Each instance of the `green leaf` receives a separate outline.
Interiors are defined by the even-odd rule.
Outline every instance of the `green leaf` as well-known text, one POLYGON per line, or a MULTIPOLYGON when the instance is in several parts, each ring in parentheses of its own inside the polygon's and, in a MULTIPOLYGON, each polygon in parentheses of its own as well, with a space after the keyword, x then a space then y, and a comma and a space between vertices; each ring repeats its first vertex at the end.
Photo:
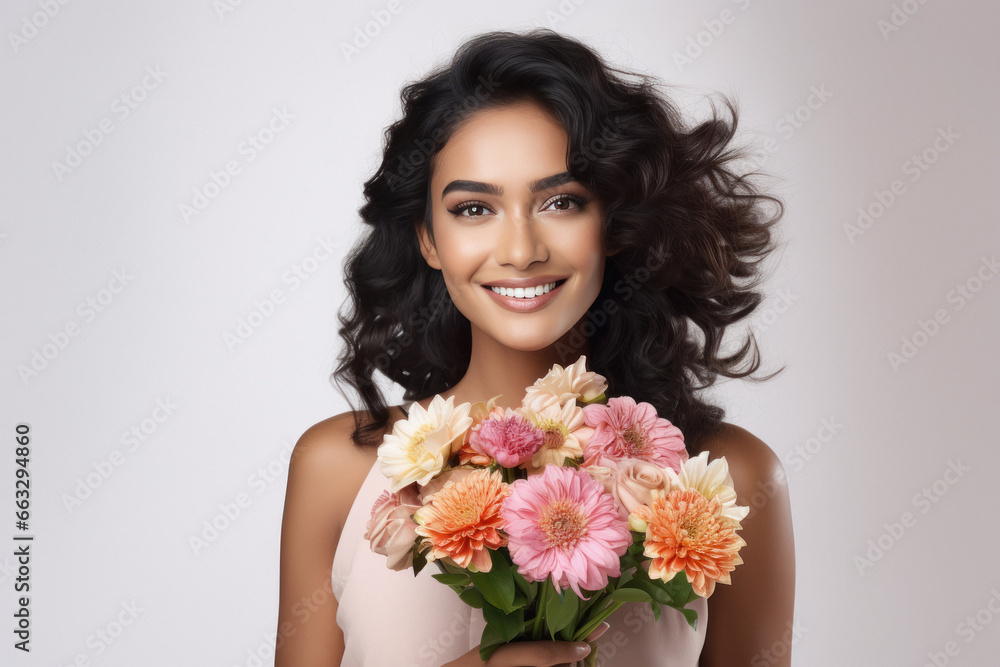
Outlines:
POLYGON ((682 607, 689 603, 698 597, 694 591, 685 574, 681 571, 676 573, 670 581, 663 584, 664 588, 673 600, 677 601, 677 606, 682 607))
POLYGON ((516 586, 519 592, 524 596, 525 600, 524 606, 530 606, 537 596, 538 586, 537 582, 528 582, 519 572, 516 566, 512 566, 511 571, 516 586))
POLYGON ((518 609, 508 614, 506 614, 487 602, 483 607, 483 615, 486 622, 495 628, 502 641, 506 643, 511 641, 522 632, 524 625, 524 609, 518 609))
POLYGON ((414 548, 413 555, 413 570, 414 576, 415 578, 427 563, 426 557, 422 554, 416 551, 416 548, 414 548))
MULTIPOLYGON (((579 607, 580 599, 572 590, 565 590, 557 594, 553 589, 549 593, 544 612, 546 625, 552 639, 556 639, 556 633, 571 624, 575 620, 579 607)), ((547 580, 545 585, 552 586, 547 580)))
POLYGON ((468 575, 467 570, 454 564, 448 559, 437 559, 435 562, 439 564, 443 571, 447 573, 468 575))
POLYGON ((698 617, 697 612, 691 609, 682 608, 678 610, 685 616, 685 617, 692 629, 697 630, 697 619, 698 617))
POLYGON ((580 600, 579 605, 578 617, 581 625, 585 620, 589 620, 587 613, 591 608, 596 607, 600 608, 602 603, 607 599, 608 592, 598 592, 592 595, 591 595, 589 600, 580 600))
POLYGON ((471 580, 468 574, 462 573, 463 574, 441 573, 432 575, 430 576, 447 585, 455 585, 464 586, 470 584, 471 580))
POLYGON ((507 613, 514 610, 514 600, 516 587, 511 566, 500 551, 490 551, 492 566, 490 572, 476 572, 469 575, 474 586, 479 589, 486 601, 507 613))
POLYGON ((482 634, 480 644, 480 657, 483 662, 487 662, 492 654, 496 649, 500 645, 504 643, 497 631, 495 627, 487 623, 482 634))
POLYGON ((580 469, 580 465, 574 458, 570 457, 565 457, 562 466, 565 467, 572 467, 576 469, 580 469))
POLYGON ((633 602, 648 602, 653 600, 652 596, 647 591, 637 588, 625 587, 627 588, 620 588, 610 593, 609 598, 616 601, 633 602))
POLYGON ((650 603, 653 611, 654 621, 658 620, 661 612, 661 604, 655 601, 651 601, 650 603))
POLYGON ((623 588, 634 588, 644 591, 650 595, 651 599, 663 604, 667 604, 673 606, 673 601, 669 594, 654 582, 638 576, 629 581, 623 588))
POLYGON ((459 597, 467 604, 475 608, 483 608, 485 601, 481 592, 477 588, 470 587, 459 593, 459 597))

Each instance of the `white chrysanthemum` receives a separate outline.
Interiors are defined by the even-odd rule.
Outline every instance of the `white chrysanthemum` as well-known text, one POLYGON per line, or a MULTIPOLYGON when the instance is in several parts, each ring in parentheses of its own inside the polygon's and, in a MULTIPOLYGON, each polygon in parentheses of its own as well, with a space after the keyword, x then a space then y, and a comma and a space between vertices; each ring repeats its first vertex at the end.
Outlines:
POLYGON ((553 404, 561 405, 578 399, 582 402, 592 402, 602 396, 606 391, 608 386, 605 377, 593 371, 586 371, 586 356, 582 354, 573 365, 564 368, 558 364, 554 364, 552 368, 544 377, 540 378, 531 386, 526 388, 526 394, 522 403, 523 407, 539 411, 553 404))
POLYGON ((749 513, 749 507, 736 505, 737 497, 728 467, 728 463, 724 456, 714 460, 710 464, 708 460, 709 452, 703 451, 698 456, 689 458, 683 462, 680 472, 676 473, 671 469, 665 468, 670 481, 670 487, 667 492, 674 489, 693 489, 709 500, 717 497, 722 507, 721 516, 732 521, 737 529, 743 528, 740 523, 749 513))
POLYGON ((563 465, 565 457, 577 459, 583 457, 583 448, 589 441, 594 429, 586 425, 582 408, 578 407, 575 400, 562 404, 552 404, 539 411, 528 408, 522 408, 523 417, 544 431, 545 435, 542 447, 531 457, 531 467, 537 469, 547 465, 563 465))
POLYGON ((385 435, 379 448, 377 461, 383 474, 392 481, 391 490, 395 492, 413 482, 423 485, 442 470, 452 450, 453 440, 462 438, 474 421, 468 416, 472 405, 466 402, 455 407, 453 395, 446 400, 436 394, 426 411, 419 403, 412 403, 407 420, 396 420, 392 433, 385 435))

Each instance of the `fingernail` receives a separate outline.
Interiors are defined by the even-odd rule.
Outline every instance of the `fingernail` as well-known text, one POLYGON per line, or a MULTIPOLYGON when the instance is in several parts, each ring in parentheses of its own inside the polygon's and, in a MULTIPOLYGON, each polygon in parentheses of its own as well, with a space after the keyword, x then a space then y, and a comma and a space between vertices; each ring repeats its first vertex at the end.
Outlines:
POLYGON ((591 652, 591 647, 587 644, 583 644, 575 646, 575 653, 577 657, 585 657, 591 652))
POLYGON ((604 621, 587 636, 586 641, 596 641, 606 633, 610 628, 610 624, 606 621, 604 621))

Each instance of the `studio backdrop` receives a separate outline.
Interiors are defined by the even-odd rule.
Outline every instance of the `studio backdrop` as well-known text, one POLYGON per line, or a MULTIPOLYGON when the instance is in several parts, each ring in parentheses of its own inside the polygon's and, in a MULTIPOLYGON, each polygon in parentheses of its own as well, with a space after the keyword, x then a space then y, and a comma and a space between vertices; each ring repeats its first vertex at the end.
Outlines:
MULTIPOLYGON (((755 148, 745 168, 760 170, 787 208, 764 302, 748 324, 760 342, 766 371, 788 366, 768 383, 726 382, 711 390, 730 421, 751 431, 778 452, 790 488, 797 556, 795 622, 758 656, 763 666, 792 650, 795 665, 987 665, 1000 653, 1000 590, 996 503, 1000 232, 995 184, 998 143, 996 7, 986 2, 890 0, 807 3, 788 0, 469 2, 204 0, 177 2, 11 0, 0 8, 0 155, 0 351, 0 490, 0 599, 3 665, 194 665, 238 667, 272 664, 277 625, 279 534, 290 450, 306 427, 349 408, 328 380, 341 346, 336 315, 344 303, 343 260, 360 233, 361 185, 378 166, 383 129, 400 116, 399 88, 448 58, 459 44, 477 32, 548 27, 588 42, 613 64, 660 78, 691 121, 710 113, 709 96, 723 93, 739 101, 739 140, 755 148)), ((745 502, 763 505, 772 490, 759 488, 745 502)), ((397 404, 402 390, 385 384, 397 404)))

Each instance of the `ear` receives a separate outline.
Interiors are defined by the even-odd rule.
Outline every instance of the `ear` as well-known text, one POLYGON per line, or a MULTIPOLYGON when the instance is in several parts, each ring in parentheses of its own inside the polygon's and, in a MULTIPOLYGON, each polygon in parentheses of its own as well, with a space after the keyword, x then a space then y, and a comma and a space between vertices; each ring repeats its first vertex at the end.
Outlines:
POLYGON ((427 228, 423 221, 422 220, 415 222, 415 229, 421 253, 428 265, 432 268, 440 270, 441 266, 436 250, 427 228))
POLYGON ((602 242, 602 247, 604 248, 605 256, 607 257, 615 255, 621 252, 625 247, 619 247, 618 249, 611 251, 608 250, 607 239, 605 238, 602 242))

